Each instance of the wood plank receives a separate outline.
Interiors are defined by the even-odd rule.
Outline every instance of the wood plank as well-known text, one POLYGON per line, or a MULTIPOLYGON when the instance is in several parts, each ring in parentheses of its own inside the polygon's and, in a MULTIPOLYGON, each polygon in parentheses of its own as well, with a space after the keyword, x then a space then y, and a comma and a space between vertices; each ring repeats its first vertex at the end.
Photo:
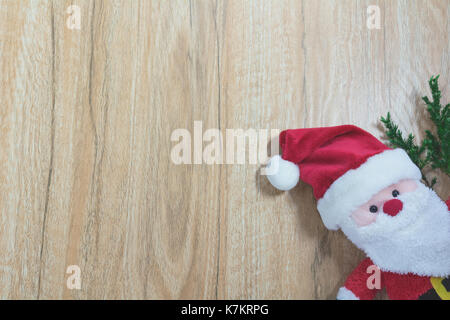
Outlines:
POLYGON ((49 176, 51 175, 54 96, 54 74, 51 5, 44 1, 38 2, 2 2, 0 4, 0 31, 1 39, 0 50, 1 90, 2 104, 0 111, 1 126, 0 143, 0 184, 1 195, 0 208, 0 297, 4 299, 25 298, 30 299, 38 297, 40 281, 41 248, 44 236, 45 212, 48 208, 49 190, 49 176))

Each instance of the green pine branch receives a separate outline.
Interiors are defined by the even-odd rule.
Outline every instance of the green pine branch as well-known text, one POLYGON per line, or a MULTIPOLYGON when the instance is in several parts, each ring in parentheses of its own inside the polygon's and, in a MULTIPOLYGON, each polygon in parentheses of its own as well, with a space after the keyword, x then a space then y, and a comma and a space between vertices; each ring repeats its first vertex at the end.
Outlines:
POLYGON ((441 94, 438 83, 439 75, 428 80, 432 95, 432 101, 426 95, 422 98, 426 105, 430 118, 436 129, 435 134, 428 130, 425 131, 425 138, 419 146, 415 141, 414 134, 409 134, 407 138, 403 138, 403 134, 392 120, 389 111, 386 118, 381 117, 381 121, 384 125, 386 135, 391 146, 395 148, 401 148, 405 150, 413 162, 418 166, 422 173, 422 178, 425 184, 432 188, 437 181, 435 177, 430 180, 424 175, 424 168, 430 165, 432 169, 438 169, 450 176, 450 104, 447 104, 444 108, 441 104, 441 94))

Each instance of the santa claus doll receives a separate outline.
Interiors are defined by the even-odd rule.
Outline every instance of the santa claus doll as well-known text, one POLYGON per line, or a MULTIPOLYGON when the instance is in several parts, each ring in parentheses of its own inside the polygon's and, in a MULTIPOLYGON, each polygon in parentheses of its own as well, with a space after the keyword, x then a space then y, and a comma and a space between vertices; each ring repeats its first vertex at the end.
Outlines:
POLYGON ((385 288, 390 299, 450 299, 450 226, 449 199, 446 204, 435 193, 421 182, 421 172, 403 149, 390 149, 366 131, 351 125, 333 127, 290 130, 283 131, 280 136, 282 155, 273 157, 268 163, 268 178, 272 185, 281 190, 288 190, 294 187, 300 179, 312 186, 319 213, 325 226, 332 230, 340 229, 355 245, 365 252, 367 256, 350 275, 338 292, 337 299, 373 299, 379 290, 385 288), (380 278, 373 281, 374 275, 380 278))

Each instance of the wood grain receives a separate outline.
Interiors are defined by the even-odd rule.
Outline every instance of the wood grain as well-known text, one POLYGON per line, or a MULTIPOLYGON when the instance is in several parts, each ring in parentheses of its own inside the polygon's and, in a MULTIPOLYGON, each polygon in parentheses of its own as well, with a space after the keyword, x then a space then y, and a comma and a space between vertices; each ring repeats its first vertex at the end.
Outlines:
MULTIPOLYGON (((175 165, 170 158, 172 131, 183 127, 194 133, 194 121, 202 121, 203 129, 281 129, 354 123, 381 137, 378 117, 390 111, 403 130, 419 133, 430 126, 419 98, 428 92, 427 78, 438 73, 445 101, 450 100, 449 26, 450 0, 350 1, 313 0, 295 1, 240 1, 60 0, 54 1, 0 0, 0 67, 1 73, 0 152, 0 297, 4 299, 313 299, 333 299, 348 274, 363 256, 340 232, 327 231, 319 218, 310 187, 302 184, 286 194, 275 191, 260 173, 260 166, 248 164, 220 165, 175 165), (83 283, 80 291, 66 288, 68 265, 79 265, 83 283), (68 6, 77 5, 81 10, 81 30, 70 30, 66 25, 68 6), (381 13, 381 30, 366 28, 368 5, 378 5, 381 13)), ((447 197, 448 179, 439 177, 438 194, 447 197)))

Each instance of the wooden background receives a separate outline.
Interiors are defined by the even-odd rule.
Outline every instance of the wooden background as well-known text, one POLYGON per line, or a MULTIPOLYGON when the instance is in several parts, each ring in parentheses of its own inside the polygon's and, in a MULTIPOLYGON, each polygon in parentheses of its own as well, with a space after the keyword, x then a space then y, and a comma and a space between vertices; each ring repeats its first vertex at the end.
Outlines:
MULTIPOLYGON (((449 0, 357 1, 306 0, 302 1, 106 0, 90 1, 0 0, 0 298, 115 299, 125 298, 148 299, 250 299, 309 298, 334 299, 338 288, 363 256, 340 232, 327 232, 319 217, 310 187, 302 184, 286 194, 275 191, 259 173, 259 165, 174 165, 170 158, 172 131, 181 127, 193 132, 194 120, 203 121, 203 128, 281 129, 353 123, 380 137, 379 117, 390 111, 403 130, 418 132, 429 126, 420 97, 428 92, 427 81, 431 75, 441 74, 440 82, 446 103, 450 98, 449 27, 450 4, 449 0), (81 268, 82 290, 69 290, 66 286, 68 265, 77 265, 81 268), (66 8, 73 4, 81 8, 81 30, 68 29, 66 8), (366 28, 367 5, 380 6, 381 30, 366 28)), ((443 198, 448 181, 440 178, 437 190, 443 198)))

